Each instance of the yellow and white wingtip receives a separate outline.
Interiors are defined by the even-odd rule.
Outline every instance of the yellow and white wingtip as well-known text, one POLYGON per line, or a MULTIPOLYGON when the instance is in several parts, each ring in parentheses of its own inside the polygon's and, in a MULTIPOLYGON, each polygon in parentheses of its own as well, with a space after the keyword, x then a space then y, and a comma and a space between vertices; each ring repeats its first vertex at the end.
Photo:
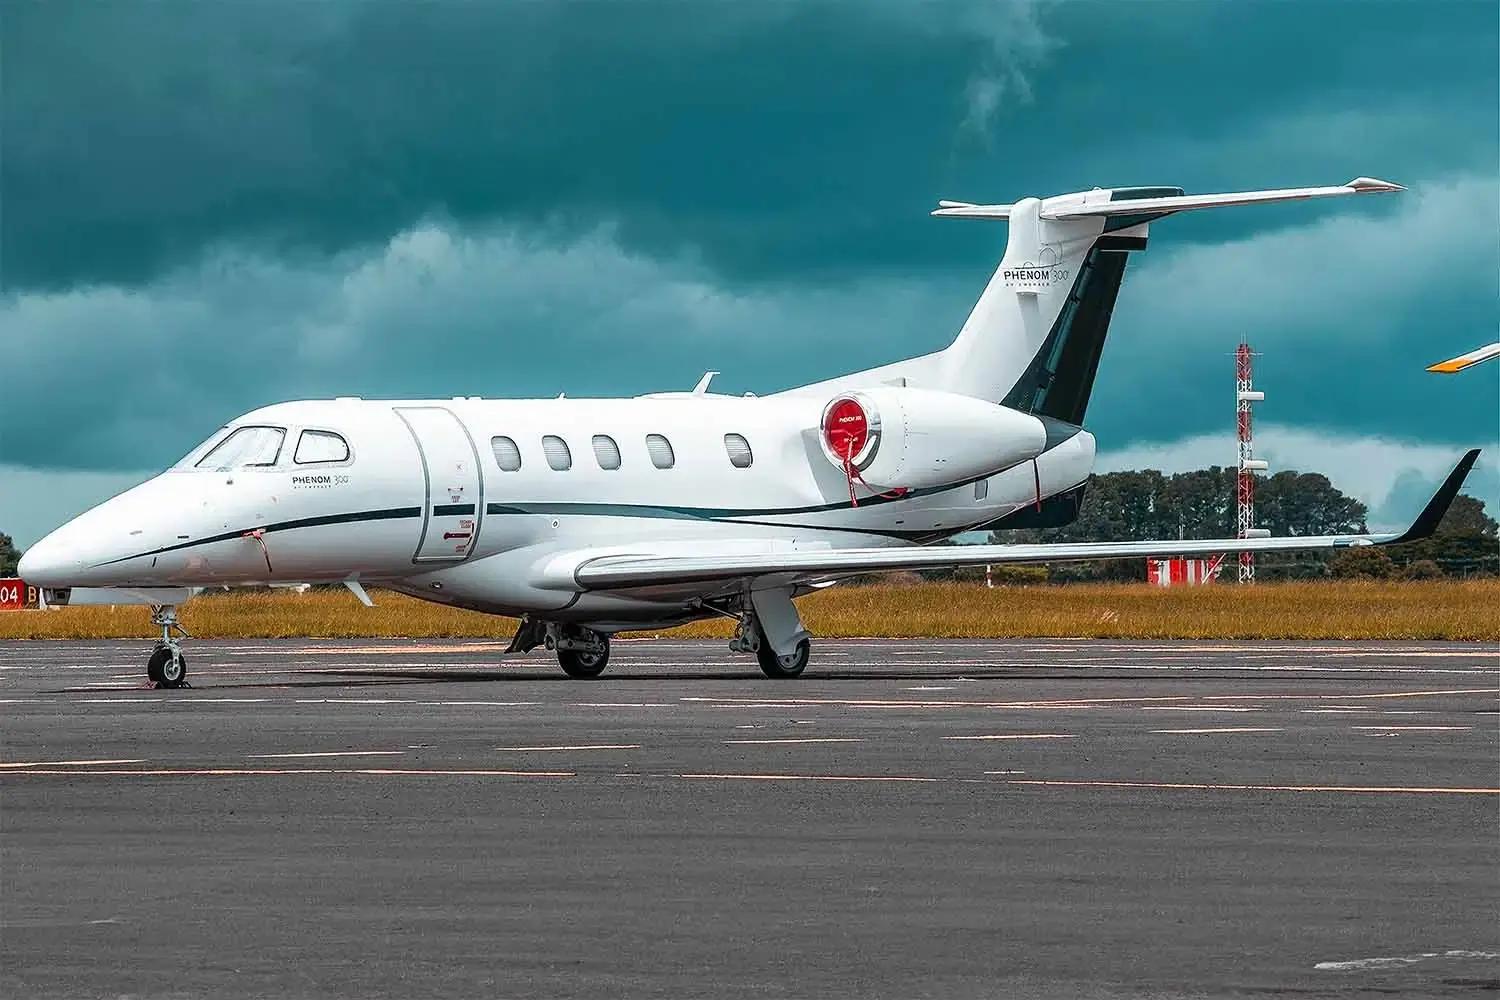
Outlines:
POLYGON ((1474 365, 1500 356, 1500 342, 1496 342, 1459 356, 1429 366, 1426 370, 1430 372, 1441 373, 1456 373, 1474 365))

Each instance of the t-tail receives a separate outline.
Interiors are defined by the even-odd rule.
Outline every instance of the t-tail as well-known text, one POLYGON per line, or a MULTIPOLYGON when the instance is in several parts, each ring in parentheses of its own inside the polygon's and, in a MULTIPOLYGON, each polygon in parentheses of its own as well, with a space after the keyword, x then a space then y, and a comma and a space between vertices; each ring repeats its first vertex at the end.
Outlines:
POLYGON ((864 385, 896 383, 946 390, 998 402, 1015 409, 1075 425, 1082 425, 1129 254, 1146 248, 1151 224, 1169 215, 1190 210, 1405 190, 1391 182, 1361 177, 1343 185, 1188 196, 1177 186, 1103 189, 989 205, 943 200, 933 216, 1009 221, 1009 238, 1004 256, 954 342, 942 351, 797 390, 843 390, 864 385))

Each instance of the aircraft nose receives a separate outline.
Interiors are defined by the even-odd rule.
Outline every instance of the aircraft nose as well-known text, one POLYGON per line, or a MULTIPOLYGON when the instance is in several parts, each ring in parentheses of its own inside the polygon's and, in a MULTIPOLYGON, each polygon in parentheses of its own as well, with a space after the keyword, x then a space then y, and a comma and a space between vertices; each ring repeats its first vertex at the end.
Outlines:
POLYGON ((44 538, 26 550, 19 563, 17 572, 22 579, 33 585, 49 587, 66 587, 76 582, 75 578, 85 567, 75 548, 67 544, 66 539, 57 537, 64 532, 60 529, 44 538))

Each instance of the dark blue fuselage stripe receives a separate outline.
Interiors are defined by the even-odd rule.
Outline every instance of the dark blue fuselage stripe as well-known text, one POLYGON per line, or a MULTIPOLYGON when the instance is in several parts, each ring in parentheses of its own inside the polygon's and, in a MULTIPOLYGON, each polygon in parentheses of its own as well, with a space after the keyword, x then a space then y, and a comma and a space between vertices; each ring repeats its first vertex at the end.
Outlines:
POLYGON ((476 508, 474 504, 449 504, 434 506, 432 511, 435 516, 449 516, 470 515, 475 513, 476 508))
MULTIPOLYGON (((421 507, 403 507, 301 518, 265 525, 263 529, 266 533, 337 524, 397 519, 419 518, 423 515, 421 507)), ((250 529, 242 529, 160 548, 108 561, 98 565, 109 565, 147 556, 152 556, 217 542, 243 537, 250 529)))

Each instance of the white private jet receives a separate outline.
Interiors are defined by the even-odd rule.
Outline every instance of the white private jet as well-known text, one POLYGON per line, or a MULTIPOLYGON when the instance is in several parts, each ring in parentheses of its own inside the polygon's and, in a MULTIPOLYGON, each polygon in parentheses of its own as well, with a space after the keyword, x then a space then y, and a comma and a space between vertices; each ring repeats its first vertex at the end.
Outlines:
POLYGON ((363 584, 375 584, 431 601, 522 618, 509 652, 547 645, 572 677, 595 677, 606 667, 612 633, 722 616, 739 622, 731 649, 756 655, 765 675, 787 679, 803 672, 811 648, 793 599, 850 575, 951 566, 1342 547, 1403 542, 1431 534, 1478 454, 1468 453, 1408 532, 1389 534, 1039 545, 927 546, 963 531, 1065 524, 1075 518, 1095 455, 1095 438, 1081 427, 1126 260, 1145 246, 1152 221, 1186 210, 1403 190, 1390 182, 1361 178, 1339 186, 1188 196, 1179 188, 1100 189, 1002 205, 942 202, 935 216, 1009 220, 1009 240, 1003 259, 955 340, 941 351, 763 397, 711 394, 709 372, 694 390, 618 399, 305 400, 263 407, 224 426, 173 468, 72 520, 29 549, 19 570, 53 604, 148 603, 162 636, 148 659, 149 678, 175 688, 187 677, 175 608, 205 586, 340 582, 368 604, 363 584))

